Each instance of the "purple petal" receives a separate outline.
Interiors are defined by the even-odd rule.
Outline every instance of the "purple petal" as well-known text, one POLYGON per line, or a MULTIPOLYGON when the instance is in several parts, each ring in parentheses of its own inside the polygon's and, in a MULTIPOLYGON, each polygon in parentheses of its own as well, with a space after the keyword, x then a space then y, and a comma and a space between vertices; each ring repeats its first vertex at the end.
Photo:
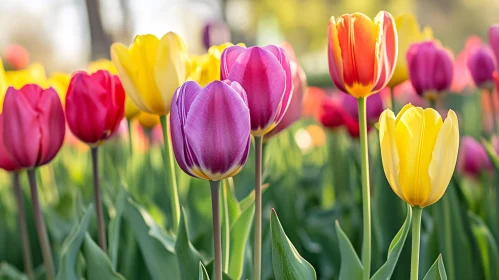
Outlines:
POLYGON ((221 61, 220 72, 221 80, 225 80, 228 79, 230 71, 231 71, 233 65, 237 59, 241 54, 247 50, 245 47, 238 46, 236 45, 237 46, 232 46, 225 49, 222 53, 221 57, 221 61))

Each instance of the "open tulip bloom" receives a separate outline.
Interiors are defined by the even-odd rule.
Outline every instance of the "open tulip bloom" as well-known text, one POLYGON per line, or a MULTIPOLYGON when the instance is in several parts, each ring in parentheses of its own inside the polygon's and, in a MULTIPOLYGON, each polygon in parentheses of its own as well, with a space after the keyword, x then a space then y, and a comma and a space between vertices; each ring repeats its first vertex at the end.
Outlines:
POLYGON ((219 190, 220 180, 237 175, 245 164, 249 153, 251 140, 250 135, 250 113, 245 91, 237 82, 223 81, 215 81, 210 83, 203 88, 192 80, 183 84, 176 92, 172 100, 170 120, 172 144, 176 160, 183 171, 192 176, 210 181, 211 186, 215 261, 216 280, 222 280, 222 262, 219 205, 219 190))
POLYGON ((450 109, 444 122, 438 112, 431 108, 425 109, 408 104, 395 116, 391 110, 385 110, 380 117, 379 132, 381 151, 383 166, 386 177, 391 187, 396 194, 413 208, 412 228, 413 232, 412 247, 411 280, 418 280, 420 229, 422 208, 437 202, 444 194, 450 181, 456 165, 459 143, 459 128, 456 114, 450 109))

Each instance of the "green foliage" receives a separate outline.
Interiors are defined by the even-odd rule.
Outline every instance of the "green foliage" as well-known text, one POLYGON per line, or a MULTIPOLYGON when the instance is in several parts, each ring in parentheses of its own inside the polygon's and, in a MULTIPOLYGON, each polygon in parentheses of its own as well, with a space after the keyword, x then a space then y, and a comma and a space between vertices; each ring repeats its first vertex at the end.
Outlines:
POLYGON ((437 259, 430 268, 426 275, 425 274, 424 280, 447 280, 447 276, 446 272, 442 258, 442 255, 439 255, 437 259))
POLYGON ((350 241, 346 235, 342 230, 340 226, 338 220, 336 223, 336 230, 338 238, 341 255, 341 264, 339 280, 356 279, 361 279, 362 277, 363 269, 362 264, 355 251, 350 241))
POLYGON ((181 279, 195 279, 199 272, 192 268, 202 261, 198 251, 194 247, 189 240, 188 232, 186 224, 186 219, 185 212, 182 208, 180 222, 175 245, 175 249, 176 255, 181 277, 181 279))
POLYGON ((207 272, 205 267, 203 266, 202 262, 199 262, 199 280, 210 280, 210 278, 207 272))
POLYGON ((110 260, 104 252, 100 248, 92 239, 88 233, 85 236, 85 240, 83 246, 83 253, 85 257, 86 263, 86 278, 89 280, 125 280, 122 276, 115 271, 112 265, 110 260))

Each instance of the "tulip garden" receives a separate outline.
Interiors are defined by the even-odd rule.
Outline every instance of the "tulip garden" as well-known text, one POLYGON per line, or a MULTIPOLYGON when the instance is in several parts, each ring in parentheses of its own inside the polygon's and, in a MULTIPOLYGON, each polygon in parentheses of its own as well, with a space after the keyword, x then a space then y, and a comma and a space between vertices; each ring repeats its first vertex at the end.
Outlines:
POLYGON ((261 46, 232 42, 212 46, 202 55, 189 54, 184 39, 172 31, 159 38, 151 34, 137 35, 132 42, 111 44, 108 58, 91 62, 86 69, 39 76, 41 65, 33 64, 17 70, 0 70, 0 280, 30 280, 199 279, 282 279, 291 280, 338 279, 343 280, 430 279, 499 280, 499 37, 499 25, 490 26, 487 41, 472 36, 459 54, 453 54, 443 42, 434 38, 430 28, 421 28, 412 14, 393 15, 382 11, 372 18, 360 13, 336 15, 324 27, 331 87, 311 86, 290 43, 261 46))

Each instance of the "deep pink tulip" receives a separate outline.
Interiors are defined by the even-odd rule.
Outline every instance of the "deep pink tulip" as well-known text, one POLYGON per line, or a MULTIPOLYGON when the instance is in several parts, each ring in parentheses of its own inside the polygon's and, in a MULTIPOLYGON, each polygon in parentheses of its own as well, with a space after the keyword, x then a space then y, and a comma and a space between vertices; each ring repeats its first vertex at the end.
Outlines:
POLYGON ((253 47, 247 48, 239 46, 233 46, 224 50, 221 57, 221 80, 226 79, 237 82, 243 87, 247 95, 249 110, 250 108, 251 126, 251 133, 255 136, 262 136, 270 132, 282 119, 289 105, 292 95, 292 78, 290 64, 285 52, 282 48, 272 45, 264 47, 253 47))
POLYGON ((3 128, 2 135, 5 147, 14 162, 21 168, 31 168, 43 165, 51 161, 56 155, 63 144, 65 133, 65 122, 64 113, 61 102, 57 93, 54 89, 50 88, 44 90, 40 86, 33 84, 27 84, 18 91, 12 87, 8 88, 4 101, 2 117, 3 128))
POLYGON ((474 83, 468 69, 467 63, 469 56, 477 50, 483 44, 481 38, 475 35, 473 35, 467 39, 464 47, 461 51, 457 56, 454 65, 454 70, 453 81, 450 89, 452 92, 459 93, 465 89, 474 87, 474 83))
POLYGON ((495 63, 492 52, 490 50, 487 46, 482 45, 482 46, 474 51, 468 58, 467 65, 472 78, 476 86, 483 89, 491 89, 493 86, 493 79, 492 74, 495 69, 495 63))
POLYGON ((432 99, 436 98, 437 94, 448 89, 452 83, 453 75, 453 59, 449 52, 433 41, 424 41, 426 42, 412 44, 409 49, 406 55, 409 71, 410 80, 417 94, 426 98, 432 99))
POLYGON ((266 141, 273 136, 284 130, 290 126, 302 117, 304 96, 307 89, 307 82, 305 73, 296 60, 292 47, 287 43, 282 46, 282 47, 286 52, 290 61, 290 65, 292 78, 293 88, 292 97, 289 106, 282 119, 277 126, 264 136, 266 141))
POLYGON ((73 74, 66 96, 66 116, 68 125, 74 135, 84 142, 92 145, 96 145, 112 136, 117 129, 124 116, 125 92, 118 77, 109 73, 108 71, 101 70, 91 74, 81 71, 73 74))
POLYGON ((247 159, 250 146, 250 115, 245 91, 237 82, 223 81, 215 81, 202 88, 195 82, 190 81, 183 84, 176 92, 172 100, 170 117, 171 129, 171 135, 174 153, 179 166, 189 175, 207 180, 218 181, 235 175, 241 170, 247 159))
POLYGON ((476 177, 480 175, 482 171, 491 170, 491 163, 488 156, 486 151, 482 144, 477 141, 473 138, 469 136, 462 137, 459 153, 458 164, 458 169, 461 174, 469 176, 476 177))
MULTIPOLYGON (((7 151, 4 145, 3 141, 0 136, 0 168, 1 169, 3 169, 7 171, 15 171, 19 169, 19 166, 16 164, 7 151)), ((0 114, 0 135, 1 137, 3 134, 3 114, 0 114)))
POLYGON ((499 70, 499 24, 494 24, 496 25, 492 25, 489 30, 489 43, 492 50, 495 56, 496 62, 497 63, 496 65, 498 68, 499 70))

